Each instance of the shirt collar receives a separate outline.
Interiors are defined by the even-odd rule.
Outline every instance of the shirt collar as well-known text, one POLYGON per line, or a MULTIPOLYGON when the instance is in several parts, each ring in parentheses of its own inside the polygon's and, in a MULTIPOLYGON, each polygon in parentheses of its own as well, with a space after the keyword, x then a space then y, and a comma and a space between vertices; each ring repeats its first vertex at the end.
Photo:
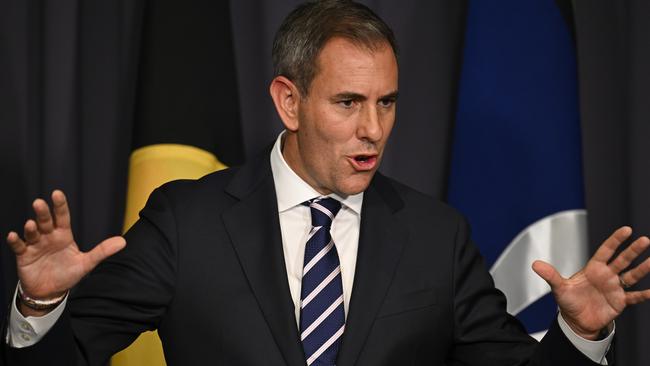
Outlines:
MULTIPOLYGON (((283 212, 311 199, 321 196, 321 194, 314 189, 294 172, 286 162, 282 154, 282 145, 284 137, 286 131, 282 131, 278 136, 271 152, 270 159, 271 166, 275 187, 279 212, 283 212)), ((357 194, 348 196, 344 198, 334 193, 327 195, 338 200, 345 206, 349 208, 357 214, 360 214, 363 200, 363 192, 357 194)))

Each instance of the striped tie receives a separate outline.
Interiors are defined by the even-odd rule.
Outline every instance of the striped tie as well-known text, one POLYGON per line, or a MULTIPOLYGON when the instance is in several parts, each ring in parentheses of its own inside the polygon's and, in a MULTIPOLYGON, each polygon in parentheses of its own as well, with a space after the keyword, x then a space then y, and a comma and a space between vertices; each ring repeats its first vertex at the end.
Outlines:
POLYGON ((306 244, 304 262, 301 295, 300 330, 303 347, 307 361, 307 365, 330 366, 335 364, 345 324, 344 305, 340 265, 337 250, 331 237, 330 230, 333 219, 341 207, 341 203, 334 199, 326 197, 320 197, 304 203, 311 208, 312 227, 306 244))

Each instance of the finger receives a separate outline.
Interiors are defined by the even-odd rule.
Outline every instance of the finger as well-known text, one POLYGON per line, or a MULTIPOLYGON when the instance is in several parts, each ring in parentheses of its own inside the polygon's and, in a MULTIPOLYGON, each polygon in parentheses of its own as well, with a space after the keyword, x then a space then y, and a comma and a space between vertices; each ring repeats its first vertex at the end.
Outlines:
POLYGON ((623 282, 631 286, 637 283, 650 272, 650 258, 648 258, 637 266, 621 275, 623 282))
POLYGON ((629 266, 632 262, 635 259, 644 251, 650 246, 650 239, 644 236, 637 239, 613 260, 609 265, 612 270, 616 273, 619 273, 629 266))
POLYGON ((646 301, 650 299, 650 289, 647 290, 626 292, 626 303, 629 305, 637 304, 646 301))
POLYGON ((29 245, 37 243, 40 239, 40 235, 36 222, 32 220, 29 220, 25 223, 24 228, 24 237, 27 245, 29 245))
POLYGON ((10 232, 7 237, 6 240, 12 251, 17 255, 23 254, 26 249, 26 245, 16 232, 10 232))
POLYGON ((38 227, 40 232, 46 234, 52 232, 54 228, 54 226, 52 218, 48 204, 42 199, 36 199, 33 204, 33 207, 36 214, 36 219, 38 227))
POLYGON ((116 253, 125 247, 126 243, 125 239, 120 236, 116 236, 105 240, 96 246, 90 251, 86 255, 88 259, 89 263, 88 271, 89 271, 101 262, 110 256, 116 253))
POLYGON ((538 260, 533 263, 532 268, 536 273, 550 285, 552 289, 560 288, 563 283, 564 279, 555 268, 551 265, 541 260, 538 260))
POLYGON ((69 210, 66 197, 63 192, 59 190, 55 190, 52 194, 53 209, 55 218, 55 223, 56 227, 70 229, 70 217, 69 210))
POLYGON ((608 239, 606 239, 603 243, 598 249, 592 258, 594 260, 602 262, 608 262, 611 257, 613 256, 617 249, 632 233, 632 229, 628 226, 623 226, 615 231, 608 239))

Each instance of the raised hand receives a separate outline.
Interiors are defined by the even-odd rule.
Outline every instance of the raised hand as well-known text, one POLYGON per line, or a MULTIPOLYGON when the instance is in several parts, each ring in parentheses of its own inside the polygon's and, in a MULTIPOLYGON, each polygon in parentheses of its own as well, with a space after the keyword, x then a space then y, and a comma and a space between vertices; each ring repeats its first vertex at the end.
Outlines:
POLYGON ((36 220, 28 220, 24 226, 24 241, 16 232, 10 232, 7 237, 7 242, 16 255, 18 277, 25 295, 34 299, 45 300, 55 298, 63 294, 77 283, 101 261, 122 249, 126 244, 125 240, 118 236, 107 239, 99 244, 92 250, 86 253, 80 251, 74 239, 71 227, 69 210, 65 195, 57 189, 52 194, 54 216, 52 216, 49 206, 43 199, 36 199, 33 204, 36 220))
POLYGON ((620 315, 627 305, 635 304, 650 299, 650 290, 632 291, 625 290, 635 284, 645 276, 650 270, 650 258, 630 270, 623 272, 638 256, 650 246, 650 239, 644 236, 637 239, 631 245, 610 261, 619 246, 631 236, 632 230, 628 227, 622 227, 615 231, 600 247, 582 270, 567 279, 562 277, 552 265, 541 261, 533 262, 533 270, 549 284, 565 321, 577 334, 587 339, 593 340, 597 338, 602 329, 608 327, 615 318, 620 315))

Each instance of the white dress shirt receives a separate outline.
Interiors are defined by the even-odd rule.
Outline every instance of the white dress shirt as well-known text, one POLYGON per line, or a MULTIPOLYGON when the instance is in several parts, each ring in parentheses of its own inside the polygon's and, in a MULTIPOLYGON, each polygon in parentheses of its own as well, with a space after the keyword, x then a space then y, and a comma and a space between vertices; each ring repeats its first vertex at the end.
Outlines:
MULTIPOLYGON (((289 167, 282 155, 281 147, 284 132, 278 138, 272 150, 270 158, 278 205, 278 212, 281 229, 284 255, 290 291, 295 308, 296 321, 299 327, 301 287, 306 242, 311 228, 311 213, 310 208, 301 204, 307 201, 322 195, 303 180, 289 167)), ((347 318, 356 264, 363 192, 344 198, 335 194, 328 195, 342 203, 341 209, 333 220, 331 228, 331 235, 339 255, 344 299, 344 310, 347 318)))
MULTIPOLYGON (((306 240, 311 227, 311 217, 310 208, 301 204, 304 202, 321 195, 295 173, 284 160, 282 153, 283 132, 279 135, 271 152, 270 160, 277 198, 278 210, 288 282, 295 309, 296 322, 299 327, 302 272, 306 240)), ((342 198, 335 194, 328 195, 342 202, 342 207, 332 223, 331 234, 338 252, 341 269, 345 314, 347 318, 355 270, 359 235, 363 193, 342 198)), ((42 317, 25 317, 17 310, 15 294, 10 313, 10 320, 6 338, 7 345, 17 348, 30 346, 38 342, 51 328, 63 312, 67 299, 51 312, 42 317)), ((614 329, 604 340, 590 341, 575 334, 559 313, 558 320, 560 328, 575 347, 593 361, 602 365, 607 365, 606 354, 609 348, 614 334, 614 329)))

